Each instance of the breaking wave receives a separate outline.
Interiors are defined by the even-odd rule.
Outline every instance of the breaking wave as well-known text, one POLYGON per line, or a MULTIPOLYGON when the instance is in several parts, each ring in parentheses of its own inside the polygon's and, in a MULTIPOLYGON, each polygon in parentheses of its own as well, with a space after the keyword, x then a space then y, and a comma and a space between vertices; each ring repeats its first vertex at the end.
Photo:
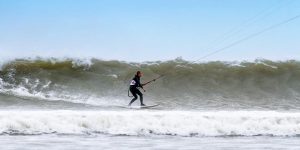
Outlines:
MULTIPOLYGON (((51 101, 63 101, 73 103, 81 103, 99 106, 108 105, 118 105, 128 103, 127 90, 129 81, 138 69, 144 72, 143 81, 147 81, 162 75, 166 75, 152 84, 146 87, 147 91, 145 95, 146 102, 159 102, 166 105, 171 108, 212 108, 216 109, 229 108, 249 108, 294 109, 300 108, 300 62, 292 60, 288 61, 281 61, 257 60, 254 62, 221 62, 193 63, 180 59, 168 61, 162 61, 138 63, 134 63, 119 61, 106 61, 95 59, 86 60, 74 59, 19 59, 8 61, 2 64, 0 75, 0 96, 18 97, 51 101)), ((5 102, 1 102, 0 105, 5 105, 5 102)))
POLYGON ((20 134, 24 135, 47 134, 100 134, 123 135, 143 135, 141 136, 158 135, 189 136, 300 136, 300 113, 288 113, 269 111, 222 111, 210 112, 174 111, 101 111, 1 111, 0 116, 0 133, 12 135, 20 134))

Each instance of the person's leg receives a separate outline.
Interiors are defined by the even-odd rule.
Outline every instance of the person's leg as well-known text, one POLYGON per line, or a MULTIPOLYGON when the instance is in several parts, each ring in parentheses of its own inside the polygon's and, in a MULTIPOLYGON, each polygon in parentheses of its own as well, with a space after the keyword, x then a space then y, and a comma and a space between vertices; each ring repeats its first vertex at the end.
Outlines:
POLYGON ((143 94, 138 90, 137 89, 136 94, 138 94, 140 98, 140 100, 141 106, 142 106, 146 105, 143 103, 143 94))
POLYGON ((135 90, 131 89, 130 90, 130 91, 134 97, 130 102, 128 105, 128 106, 132 106, 131 105, 136 99, 137 101, 137 97, 138 98, 135 90))

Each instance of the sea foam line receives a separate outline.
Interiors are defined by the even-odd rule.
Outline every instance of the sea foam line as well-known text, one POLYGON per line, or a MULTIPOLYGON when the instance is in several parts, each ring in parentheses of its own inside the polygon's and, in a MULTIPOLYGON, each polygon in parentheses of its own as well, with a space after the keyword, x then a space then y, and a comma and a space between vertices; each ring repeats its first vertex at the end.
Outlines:
POLYGON ((220 111, 216 112, 182 111, 122 111, 69 111, 65 110, 47 111, 38 111, 13 110, 9 111, 0 111, 0 134, 47 134, 51 133, 66 134, 89 134, 100 133, 118 135, 167 135, 190 136, 255 136, 259 135, 272 136, 296 136, 300 135, 300 112, 294 112, 257 111, 220 111))

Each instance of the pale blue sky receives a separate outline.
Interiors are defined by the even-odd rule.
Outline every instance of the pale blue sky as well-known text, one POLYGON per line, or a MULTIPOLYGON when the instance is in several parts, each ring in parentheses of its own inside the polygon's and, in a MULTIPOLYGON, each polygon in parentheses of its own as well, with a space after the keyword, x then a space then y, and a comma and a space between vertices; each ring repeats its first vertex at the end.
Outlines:
MULTIPOLYGON (((180 56, 192 61, 250 35, 279 22, 300 14, 300 0, 295 0, 0 0, 0 52, 2 57, 33 57, 38 56, 51 57, 94 57, 108 60, 113 59, 131 61, 144 61, 173 59, 180 56)), ((276 28, 205 59, 203 60, 252 60, 256 58, 262 58, 275 60, 300 59, 300 18, 276 28)))

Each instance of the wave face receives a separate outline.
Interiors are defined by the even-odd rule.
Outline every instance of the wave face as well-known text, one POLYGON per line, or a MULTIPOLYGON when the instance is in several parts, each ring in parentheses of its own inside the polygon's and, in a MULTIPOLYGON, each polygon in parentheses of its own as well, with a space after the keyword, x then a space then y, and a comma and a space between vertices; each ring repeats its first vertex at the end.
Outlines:
POLYGON ((4 107, 15 102, 18 104, 21 99, 30 99, 25 103, 33 103, 29 105, 41 105, 40 102, 53 101, 58 101, 87 104, 99 106, 116 105, 120 105, 127 104, 130 98, 127 97, 128 83, 138 69, 145 73, 141 81, 147 81, 161 75, 165 75, 164 77, 151 84, 146 87, 145 102, 155 103, 159 102, 169 108, 208 109, 238 108, 271 109, 300 109, 300 62, 296 61, 280 61, 276 62, 265 60, 258 60, 254 62, 216 62, 198 63, 194 64, 180 59, 169 61, 163 61, 139 63, 131 63, 119 61, 105 61, 94 59, 87 60, 67 59, 60 60, 52 58, 50 59, 18 59, 6 62, 1 66, 2 70, 0 74, 0 96, 1 100, 0 105, 4 107))
POLYGON ((16 134, 28 135, 41 134, 99 134, 126 135, 163 135, 186 136, 300 136, 300 113, 284 113, 268 111, 233 111, 207 112, 175 111, 125 111, 57 111, 1 111, 0 116, 0 134, 7 134, 11 135, 16 134))

